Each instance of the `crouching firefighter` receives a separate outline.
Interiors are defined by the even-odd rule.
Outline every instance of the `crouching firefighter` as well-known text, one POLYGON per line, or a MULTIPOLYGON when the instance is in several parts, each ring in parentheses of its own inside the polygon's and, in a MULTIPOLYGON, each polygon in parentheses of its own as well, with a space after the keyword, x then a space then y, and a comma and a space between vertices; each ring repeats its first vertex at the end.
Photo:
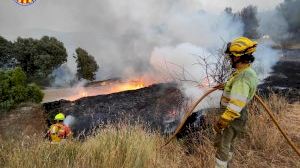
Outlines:
POLYGON ((251 64, 254 60, 253 54, 256 50, 257 43, 245 37, 241 37, 234 40, 230 43, 228 43, 227 48, 225 54, 230 58, 232 67, 234 70, 232 74, 228 80, 225 85, 223 94, 221 98, 221 113, 218 120, 214 126, 217 133, 215 144, 217 150, 216 155, 216 168, 226 168, 228 163, 231 159, 233 154, 232 151, 232 144, 234 140, 239 133, 243 132, 246 124, 247 116, 247 112, 245 108, 249 101, 254 97, 258 83, 258 79, 255 71, 251 68, 251 64))
POLYGON ((70 138, 72 134, 70 127, 69 127, 62 122, 65 120, 65 115, 62 113, 60 113, 56 115, 54 119, 56 123, 50 126, 49 130, 47 131, 47 135, 52 144, 64 142, 66 138, 67 139, 70 138))

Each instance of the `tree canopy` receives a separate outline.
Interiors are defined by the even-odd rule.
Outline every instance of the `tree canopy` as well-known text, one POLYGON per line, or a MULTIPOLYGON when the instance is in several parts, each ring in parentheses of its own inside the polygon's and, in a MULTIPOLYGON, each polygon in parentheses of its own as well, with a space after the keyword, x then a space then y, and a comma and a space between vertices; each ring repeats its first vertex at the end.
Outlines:
POLYGON ((93 56, 88 54, 88 52, 81 48, 77 48, 76 51, 76 56, 73 56, 76 58, 77 66, 77 77, 79 80, 82 79, 91 80, 89 81, 95 80, 95 74, 99 67, 96 62, 93 56))
POLYGON ((44 94, 43 94, 38 86, 34 84, 28 84, 28 81, 26 75, 22 70, 20 67, 14 69, 8 70, 1 70, 0 68, 0 111, 5 111, 10 109, 16 105, 23 102, 27 102, 29 101, 38 103, 42 101, 44 94))
POLYGON ((253 39, 257 39, 260 36, 258 32, 259 22, 257 18, 257 7, 255 6, 249 5, 241 10, 240 12, 233 13, 231 7, 226 7, 224 10, 224 12, 233 17, 233 20, 240 20, 243 24, 243 32, 244 30, 243 36, 253 39))
POLYGON ((67 52, 62 42, 58 41, 56 38, 52 37, 45 36, 38 40, 30 38, 18 38, 16 42, 13 43, 14 52, 14 56, 18 62, 18 65, 22 68, 29 78, 28 79, 43 85, 47 85, 49 81, 48 77, 52 72, 53 70, 57 68, 62 64, 67 61, 67 52))
POLYGON ((300 0, 284 0, 277 8, 277 9, 283 16, 287 22, 288 24, 289 31, 293 33, 300 33, 300 0))
MULTIPOLYGON (((18 37, 16 41, 12 42, 7 40, 0 36, 0 68, 5 69, 10 69, 16 67, 21 67, 27 76, 27 80, 38 84, 42 86, 49 86, 56 79, 58 79, 54 70, 57 70, 63 64, 68 61, 67 60, 68 55, 63 43, 52 37, 45 36, 40 39, 24 38, 18 37)), ((95 73, 99 67, 96 62, 93 56, 87 53, 87 51, 81 48, 77 48, 76 51, 76 56, 75 56, 77 64, 77 78, 80 79, 95 80, 95 73)), ((69 78, 71 74, 67 74, 69 78)), ((69 83, 74 81, 72 79, 69 83)))
POLYGON ((7 68, 12 67, 10 66, 14 66, 15 62, 15 58, 14 60, 12 55, 14 53, 12 52, 13 46, 12 42, 11 42, 0 36, 0 67, 7 68))
POLYGON ((257 18, 257 7, 250 5, 244 8, 243 8, 239 14, 243 23, 244 23, 244 36, 250 38, 255 39, 259 38, 258 28, 259 26, 259 22, 257 18))

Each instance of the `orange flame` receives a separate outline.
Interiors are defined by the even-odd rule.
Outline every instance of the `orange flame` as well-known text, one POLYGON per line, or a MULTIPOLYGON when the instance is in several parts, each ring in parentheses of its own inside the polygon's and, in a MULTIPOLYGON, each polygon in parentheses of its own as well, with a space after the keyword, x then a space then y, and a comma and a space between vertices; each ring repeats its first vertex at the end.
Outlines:
POLYGON ((135 90, 143 88, 147 86, 143 81, 130 81, 126 82, 122 82, 112 83, 105 84, 107 83, 101 83, 99 87, 84 87, 74 88, 73 94, 70 96, 66 97, 67 100, 69 100, 73 101, 78 99, 84 97, 99 95, 115 93, 132 90, 135 90))
POLYGON ((124 83, 118 84, 111 89, 112 93, 125 91, 132 90, 136 90, 142 88, 146 86, 144 82, 138 81, 128 81, 130 82, 126 82, 124 83))
POLYGON ((144 77, 134 78, 129 80, 123 81, 119 80, 117 81, 107 81, 101 82, 97 84, 97 82, 94 86, 84 87, 63 88, 57 89, 50 89, 44 90, 45 96, 43 100, 43 102, 48 102, 63 99, 73 101, 83 97, 93 96, 100 95, 115 93, 132 90, 135 90, 143 88, 151 85, 152 84, 157 82, 152 78, 148 76, 142 76, 144 77))

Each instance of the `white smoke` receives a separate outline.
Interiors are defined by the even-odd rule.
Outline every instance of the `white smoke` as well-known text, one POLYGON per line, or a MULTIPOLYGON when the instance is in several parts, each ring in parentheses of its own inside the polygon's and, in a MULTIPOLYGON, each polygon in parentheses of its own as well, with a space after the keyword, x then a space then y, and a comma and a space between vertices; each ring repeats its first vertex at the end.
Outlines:
POLYGON ((151 67, 149 63, 150 56, 154 48, 159 47, 176 46, 182 43, 190 43, 210 50, 214 47, 222 46, 223 42, 222 37, 226 42, 241 34, 241 30, 240 23, 233 22, 225 15, 220 12, 226 7, 230 6, 237 10, 250 4, 258 5, 259 9, 264 9, 273 8, 281 1, 278 0, 266 3, 258 1, 243 1, 231 0, 219 1, 215 0, 211 1, 197 0, 164 0, 166 1, 152 0, 143 1, 135 0, 104 0, 100 1, 92 0, 88 2, 80 0, 66 1, 40 1, 35 2, 32 6, 22 7, 10 1, 2 1, 0 7, 0 17, 1 25, 0 30, 4 36, 12 40, 19 36, 39 38, 43 35, 49 35, 56 36, 65 43, 69 53, 68 65, 74 73, 77 68, 72 56, 76 47, 80 47, 84 48, 95 57, 100 66, 99 71, 97 75, 98 79, 123 76, 123 72, 130 73, 140 73, 147 72, 151 67))
POLYGON ((207 1, 203 0, 202 3, 203 7, 209 11, 219 12, 224 10, 225 7, 231 7, 234 11, 239 11, 243 8, 247 6, 252 5, 257 6, 259 11, 263 11, 272 10, 280 3, 284 1, 285 0, 211 0, 207 1))
POLYGON ((66 87, 71 86, 74 82, 75 84, 76 79, 75 78, 75 74, 71 72, 71 71, 67 65, 68 64, 62 64, 59 68, 55 69, 50 76, 54 79, 51 79, 51 86, 54 87, 66 87))
POLYGON ((282 51, 278 49, 274 49, 271 47, 275 45, 274 42, 269 39, 265 39, 267 40, 263 40, 258 43, 257 51, 254 53, 255 59, 255 63, 254 61, 253 67, 256 71, 257 74, 260 81, 261 82, 263 82, 264 79, 269 76, 272 71, 272 67, 276 64, 282 55, 282 51))
MULTIPOLYGON (((199 47, 189 43, 184 43, 174 47, 166 47, 156 48, 152 53, 151 59, 151 63, 156 70, 165 76, 169 75, 170 80, 174 80, 181 83, 182 87, 187 97, 194 101, 202 95, 203 95, 206 89, 198 85, 205 81, 206 75, 205 66, 199 65, 199 57, 203 57, 207 58, 207 63, 215 63, 216 60, 214 55, 204 48, 199 47)), ((212 107, 217 107, 220 99, 220 94, 218 93, 205 99, 205 102, 198 106, 202 108, 212 107)))
POLYGON ((167 47, 156 48, 153 50, 150 62, 156 70, 162 74, 169 75, 171 81, 172 80, 185 79, 191 81, 198 82, 202 81, 205 77, 202 67, 197 64, 197 55, 205 56, 209 56, 209 52, 205 48, 201 48, 189 43, 184 43, 178 45, 174 47, 167 46, 167 47))
POLYGON ((280 14, 277 10, 273 10, 271 11, 267 11, 259 13, 258 12, 258 17, 260 21, 259 24, 259 30, 262 35, 265 36, 271 37, 273 40, 277 41, 281 42, 280 41, 288 39, 290 35, 290 33, 288 33, 288 25, 287 21, 283 18, 282 14, 280 14))
POLYGON ((72 127, 75 123, 76 122, 76 118, 71 115, 67 115, 69 116, 66 116, 65 120, 62 122, 67 126, 72 127))
MULTIPOLYGON (((217 63, 216 57, 218 57, 217 53, 209 50, 205 48, 188 43, 183 43, 185 44, 180 44, 174 47, 167 47, 155 48, 152 54, 151 63, 156 70, 162 74, 169 74, 170 78, 181 82, 185 91, 186 95, 192 99, 196 99, 205 92, 205 88, 199 86, 200 83, 205 85, 212 84, 212 81, 207 81, 207 74, 205 65, 199 64, 199 57, 206 58, 207 64, 217 63)), ((257 73, 260 81, 262 82, 272 71, 272 67, 276 64, 282 54, 280 50, 276 50, 272 48, 273 42, 268 39, 259 40, 259 44, 257 50, 254 55, 256 59, 253 67, 257 73)), ((203 103, 205 107, 214 106, 218 106, 218 102, 220 98, 220 93, 217 93, 210 97, 211 98, 206 99, 206 103, 203 103)))
MULTIPOLYGON (((221 48, 227 42, 243 34, 243 29, 242 25, 239 21, 235 21, 229 16, 222 12, 226 7, 231 7, 235 10, 239 10, 244 7, 250 4, 257 5, 259 10, 273 9, 281 0, 256 1, 250 0, 243 1, 237 0, 213 0, 209 1, 203 0, 148 0, 144 1, 136 0, 104 0, 98 1, 94 0, 86 1, 81 0, 63 1, 46 1, 38 0, 33 6, 25 7, 16 6, 16 4, 9 1, 1 2, 0 9, 0 20, 1 24, 0 31, 11 40, 15 39, 18 36, 33 37, 37 38, 43 35, 51 35, 56 36, 65 43, 69 53, 68 65, 75 73, 76 65, 72 56, 76 47, 82 47, 95 57, 100 66, 99 72, 97 74, 97 79, 102 79, 110 77, 114 77, 138 75, 153 70, 163 73, 170 71, 180 74, 178 66, 183 67, 187 73, 188 80, 202 81, 205 76, 204 70, 196 65, 198 60, 197 55, 206 56, 210 62, 214 62, 217 49, 221 48)), ((261 45, 256 53, 258 65, 264 68, 262 77, 269 73, 271 66, 276 62, 277 54, 269 45, 261 45)), ((197 93, 194 91, 187 91, 187 93, 197 93)))

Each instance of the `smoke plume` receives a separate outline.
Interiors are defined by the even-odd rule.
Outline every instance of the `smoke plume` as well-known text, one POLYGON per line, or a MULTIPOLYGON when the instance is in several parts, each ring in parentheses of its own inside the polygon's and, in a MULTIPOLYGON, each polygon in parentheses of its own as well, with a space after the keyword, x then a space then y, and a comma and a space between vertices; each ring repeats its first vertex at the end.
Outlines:
POLYGON ((0 9, 0 17, 1 25, 0 30, 4 36, 12 40, 19 36, 38 38, 43 35, 52 35, 57 37, 64 42, 70 55, 68 65, 74 72, 76 68, 75 61, 71 58, 75 48, 80 47, 84 48, 95 57, 100 67, 98 74, 98 79, 103 79, 108 77, 112 77, 130 75, 137 72, 141 73, 146 72, 152 68, 149 62, 150 56, 156 48, 172 46, 177 46, 184 43, 188 43, 211 50, 222 46, 224 42, 223 40, 228 41, 237 36, 242 34, 241 23, 235 23, 227 16, 221 12, 225 7, 230 6, 237 10, 243 7, 251 2, 258 6, 258 9, 267 9, 275 6, 279 1, 267 3, 260 3, 257 1, 248 1, 244 4, 239 1, 209 1, 211 2, 192 0, 168 0, 164 1, 154 0, 143 1, 133 0, 125 0, 123 1, 113 0, 91 1, 73 0, 71 4, 69 1, 47 1, 37 0, 32 6, 24 7, 20 6, 10 1, 1 2, 0 9))
MULTIPOLYGON (((44 35, 55 36, 64 42, 69 54, 68 65, 75 75, 76 64, 72 56, 76 47, 82 47, 94 56, 100 66, 97 76, 98 80, 115 77, 128 77, 152 72, 162 76, 167 72, 178 74, 182 73, 183 66, 186 80, 202 82, 205 78, 205 70, 197 65, 199 55, 207 57, 209 62, 214 62, 217 50, 223 47, 226 43, 243 34, 243 26, 241 22, 233 19, 222 11, 227 7, 231 7, 236 11, 250 4, 258 6, 258 10, 273 10, 281 0, 265 2, 249 0, 245 1, 231 0, 222 1, 216 0, 209 1, 187 0, 167 0, 163 1, 155 0, 142 1, 138 0, 118 0, 84 1, 80 0, 64 1, 47 1, 37 0, 32 6, 22 7, 10 1, 1 2, 0 11, 1 31, 4 37, 13 40, 18 36, 39 38, 44 35)), ((270 43, 261 42, 256 54, 257 60, 256 67, 262 80, 270 71, 280 54, 272 49, 270 43)), ((186 93, 195 93, 193 90, 186 93)))

